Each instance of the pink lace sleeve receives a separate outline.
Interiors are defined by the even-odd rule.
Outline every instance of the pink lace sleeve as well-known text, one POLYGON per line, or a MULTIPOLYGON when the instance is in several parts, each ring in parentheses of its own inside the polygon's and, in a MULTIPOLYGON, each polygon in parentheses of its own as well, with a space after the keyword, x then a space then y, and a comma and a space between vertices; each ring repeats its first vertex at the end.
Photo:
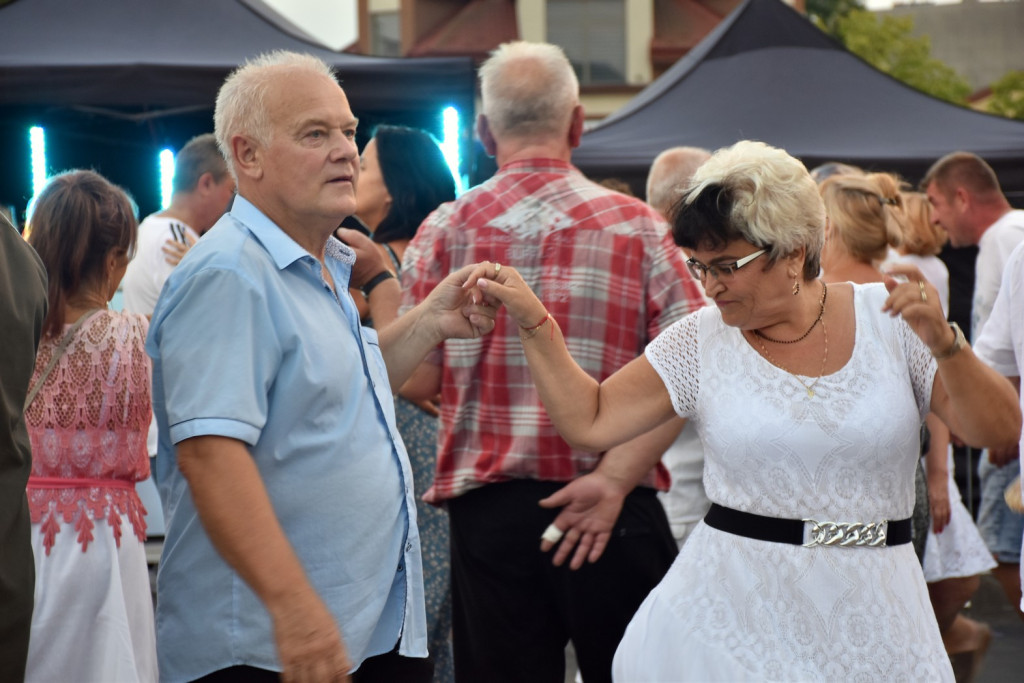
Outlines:
MULTIPOLYGON (((134 489, 134 483, 150 475, 146 439, 151 416, 151 365, 144 346, 148 323, 143 316, 104 311, 92 315, 77 332, 26 413, 33 454, 33 467, 27 492, 33 522, 41 523, 47 552, 60 529, 60 520, 74 526, 84 551, 93 537, 94 520, 106 519, 119 543, 122 516, 127 516, 137 537, 145 539, 145 511, 134 489)), ((55 352, 59 339, 46 339, 41 343, 32 380, 33 386, 55 352)))

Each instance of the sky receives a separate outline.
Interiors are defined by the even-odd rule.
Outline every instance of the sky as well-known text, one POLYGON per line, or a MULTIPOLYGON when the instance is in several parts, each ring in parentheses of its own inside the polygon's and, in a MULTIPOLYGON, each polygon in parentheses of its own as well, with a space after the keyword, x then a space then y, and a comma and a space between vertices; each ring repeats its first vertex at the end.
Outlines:
POLYGON ((262 0, 265 4, 273 8, 300 27, 326 47, 336 50, 344 49, 353 43, 358 37, 358 23, 357 0, 262 0))

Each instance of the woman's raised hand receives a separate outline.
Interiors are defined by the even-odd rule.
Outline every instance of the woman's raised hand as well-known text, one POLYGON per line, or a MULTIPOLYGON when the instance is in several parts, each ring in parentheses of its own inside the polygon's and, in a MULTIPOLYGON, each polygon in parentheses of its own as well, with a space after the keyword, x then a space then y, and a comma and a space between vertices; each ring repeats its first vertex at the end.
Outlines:
POLYGON ((882 310, 893 316, 901 315, 934 355, 944 353, 953 345, 955 336, 942 310, 937 290, 928 282, 916 267, 906 264, 894 264, 886 271, 884 283, 890 294, 882 310))
POLYGON ((463 287, 479 289, 485 303, 493 306, 504 305, 508 312, 521 328, 529 328, 548 315, 544 305, 536 296, 517 271, 512 267, 490 262, 483 262, 477 265, 463 287))

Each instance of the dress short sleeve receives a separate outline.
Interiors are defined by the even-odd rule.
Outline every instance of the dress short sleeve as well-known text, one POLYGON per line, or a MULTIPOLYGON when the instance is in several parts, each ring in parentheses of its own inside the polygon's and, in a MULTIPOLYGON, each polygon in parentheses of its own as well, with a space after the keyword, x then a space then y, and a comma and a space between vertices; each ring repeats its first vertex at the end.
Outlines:
POLYGON ((933 387, 937 370, 937 364, 929 349, 913 330, 902 318, 898 318, 895 322, 900 340, 907 362, 908 370, 919 412, 922 420, 930 411, 930 406, 933 387))
POLYGON ((705 308, 688 315, 673 324, 655 338, 645 349, 645 355, 664 383, 670 395, 676 413, 682 417, 689 417, 695 414, 700 383, 699 331, 703 320, 709 313, 713 313, 715 309, 705 308))

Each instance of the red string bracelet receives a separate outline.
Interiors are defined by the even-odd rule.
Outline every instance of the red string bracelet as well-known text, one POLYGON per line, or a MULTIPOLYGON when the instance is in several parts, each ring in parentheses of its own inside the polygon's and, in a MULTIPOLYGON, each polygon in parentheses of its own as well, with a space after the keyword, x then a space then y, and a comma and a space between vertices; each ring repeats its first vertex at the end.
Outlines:
MULTIPOLYGON (((520 326, 521 331, 526 334, 526 338, 532 338, 538 329, 550 320, 554 323, 554 320, 550 313, 546 313, 544 317, 536 324, 530 327, 520 326)), ((551 336, 553 340, 554 326, 552 323, 551 336)))

